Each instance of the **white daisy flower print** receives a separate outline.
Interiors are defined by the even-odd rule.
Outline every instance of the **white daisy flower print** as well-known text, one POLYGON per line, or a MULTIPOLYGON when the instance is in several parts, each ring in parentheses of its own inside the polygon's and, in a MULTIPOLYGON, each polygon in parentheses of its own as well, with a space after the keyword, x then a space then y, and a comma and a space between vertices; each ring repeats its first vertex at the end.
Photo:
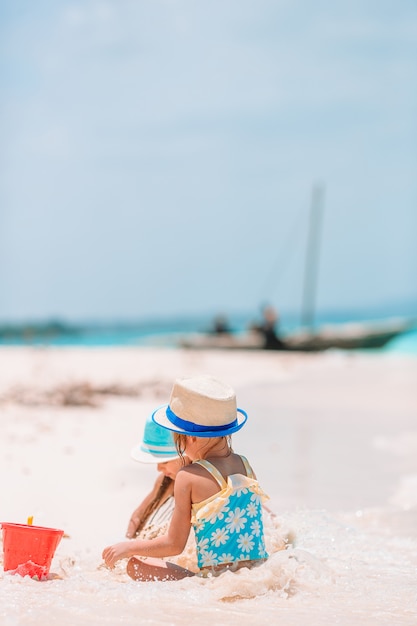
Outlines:
POLYGON ((246 494, 248 493, 248 489, 249 488, 245 487, 238 488, 240 487, 236 488, 235 493, 236 497, 241 497, 241 495, 246 494))
POLYGON ((240 535, 237 542, 238 546, 238 547, 242 552, 243 553, 248 553, 252 550, 254 546, 253 535, 249 535, 249 533, 245 533, 240 535))
POLYGON ((201 554, 202 560, 202 566, 204 567, 216 565, 218 562, 216 553, 212 551, 208 551, 201 554))
POLYGON ((256 502, 250 502, 247 507, 246 511, 248 516, 252 518, 257 516, 259 508, 256 502))
POLYGON ((254 535, 257 537, 261 536, 260 535, 261 529, 260 524, 258 520, 254 520, 251 524, 250 527, 253 534, 254 535))
POLYGON ((260 544, 258 550, 260 558, 264 558, 268 556, 267 551, 266 553, 266 549, 264 545, 264 544, 260 544))
POLYGON ((255 492, 253 492, 250 499, 251 499, 252 502, 255 502, 260 504, 262 499, 261 495, 255 492))
POLYGON ((197 519, 194 523, 195 532, 197 533, 203 529, 205 524, 205 522, 197 519))
POLYGON ((206 551, 209 545, 209 539, 207 538, 203 538, 199 540, 197 544, 198 548, 198 550, 202 552, 206 551))
POLYGON ((208 521, 213 524, 218 520, 222 520, 229 511, 230 507, 226 505, 222 507, 218 510, 211 513, 207 516, 207 521, 208 521))
POLYGON ((218 528, 211 535, 211 543, 213 543, 215 547, 219 547, 220 545, 224 545, 228 540, 229 539, 229 535, 226 529, 218 528))
POLYGON ((222 555, 218 557, 218 560, 219 564, 222 563, 232 563, 234 560, 234 558, 232 554, 224 553, 222 555))
POLYGON ((227 529, 231 532, 240 532, 245 526, 248 519, 244 516, 246 511, 237 507, 234 511, 230 511, 225 521, 227 529))

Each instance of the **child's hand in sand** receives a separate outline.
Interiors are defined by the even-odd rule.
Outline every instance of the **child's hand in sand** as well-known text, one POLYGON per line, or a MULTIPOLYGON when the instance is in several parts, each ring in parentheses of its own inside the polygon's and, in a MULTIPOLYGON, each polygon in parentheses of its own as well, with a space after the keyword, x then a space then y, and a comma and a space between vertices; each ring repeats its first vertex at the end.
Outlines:
POLYGON ((107 567, 113 568, 118 560, 132 556, 132 542, 128 541, 124 542, 121 542, 107 547, 103 550, 102 557, 107 567))

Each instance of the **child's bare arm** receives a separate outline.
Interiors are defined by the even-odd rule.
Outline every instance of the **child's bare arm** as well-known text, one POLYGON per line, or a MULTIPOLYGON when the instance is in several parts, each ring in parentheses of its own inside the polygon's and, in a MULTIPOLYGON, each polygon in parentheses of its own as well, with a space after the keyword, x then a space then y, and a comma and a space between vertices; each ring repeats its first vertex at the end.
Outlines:
POLYGON ((175 498, 175 507, 172 519, 167 534, 163 536, 148 540, 142 540, 136 539, 132 541, 128 541, 115 544, 104 549, 102 556, 107 566, 113 567, 117 561, 124 558, 128 558, 135 555, 141 556, 158 557, 164 557, 173 556, 181 553, 185 547, 190 531, 191 509, 191 493, 190 480, 186 472, 180 471, 176 477, 174 490, 175 498))

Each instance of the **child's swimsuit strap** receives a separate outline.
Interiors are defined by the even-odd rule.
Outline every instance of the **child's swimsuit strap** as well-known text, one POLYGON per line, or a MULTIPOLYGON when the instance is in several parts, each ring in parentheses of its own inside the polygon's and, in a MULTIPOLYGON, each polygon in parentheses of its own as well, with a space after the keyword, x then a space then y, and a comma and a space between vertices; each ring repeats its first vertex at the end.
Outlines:
POLYGON ((254 478, 254 474, 252 469, 247 459, 242 455, 240 455, 240 457, 244 465, 246 471, 246 475, 250 478, 254 478))
POLYGON ((194 462, 194 464, 197 464, 205 468, 213 477, 218 483, 221 488, 224 488, 227 484, 224 478, 217 468, 207 460, 202 459, 194 462))
MULTIPOLYGON (((224 478, 220 472, 213 464, 206 460, 203 459, 193 462, 200 465, 206 469, 215 479, 218 483, 221 488, 224 488, 227 484, 224 478)), ((244 465, 246 471, 246 475, 250 478, 254 478, 253 471, 248 461, 245 456, 239 455, 244 465)))

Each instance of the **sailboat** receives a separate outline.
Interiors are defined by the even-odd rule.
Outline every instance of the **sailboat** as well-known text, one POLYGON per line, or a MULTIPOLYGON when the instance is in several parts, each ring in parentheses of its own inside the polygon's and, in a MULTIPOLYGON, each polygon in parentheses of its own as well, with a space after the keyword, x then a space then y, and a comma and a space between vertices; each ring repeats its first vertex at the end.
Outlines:
POLYGON ((301 330, 287 337, 285 341, 289 349, 295 349, 307 351, 318 351, 332 348, 345 349, 370 349, 381 348, 396 337, 416 326, 416 320, 393 319, 382 322, 353 322, 336 325, 321 326, 318 330, 315 326, 315 303, 317 291, 319 258, 324 207, 324 185, 315 185, 313 189, 310 216, 309 232, 305 265, 303 298, 301 322, 301 330))
MULTIPOLYGON (((277 343, 277 350, 302 351, 310 352, 327 350, 332 348, 345 350, 360 349, 375 349, 384 347, 387 343, 402 334, 417 327, 417 320, 393 319, 381 322, 353 322, 335 325, 322 326, 316 330, 315 321, 315 303, 317 290, 321 227, 323 219, 324 201, 324 186, 316 185, 313 189, 310 216, 309 232, 305 266, 302 310, 301 319, 301 330, 282 337, 282 342, 277 343)), ((233 333, 209 334, 198 333, 182 339, 180 343, 181 347, 200 349, 242 349, 249 350, 265 348, 265 339, 261 332, 249 331, 241 336, 233 333)))

